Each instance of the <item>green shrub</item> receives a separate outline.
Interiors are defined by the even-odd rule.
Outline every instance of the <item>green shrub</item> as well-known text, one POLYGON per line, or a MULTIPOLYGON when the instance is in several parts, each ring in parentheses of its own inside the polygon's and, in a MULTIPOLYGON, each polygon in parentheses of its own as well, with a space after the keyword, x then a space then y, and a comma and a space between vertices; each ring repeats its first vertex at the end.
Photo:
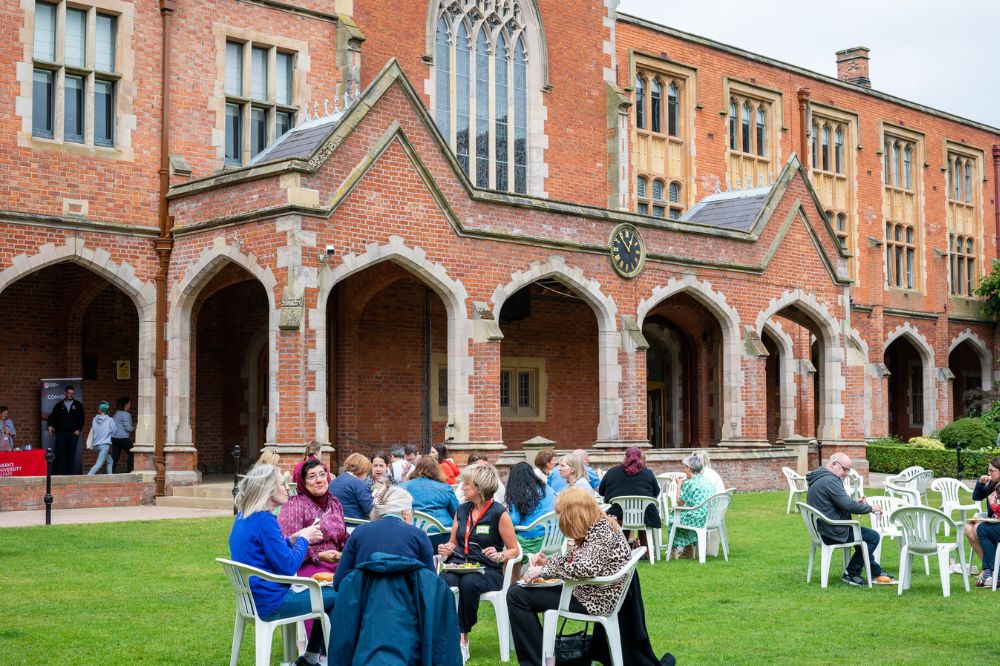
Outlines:
POLYGON ((942 450, 946 448, 941 440, 935 438, 920 436, 911 438, 906 445, 916 448, 942 450))
POLYGON ((995 445, 998 432, 991 423, 980 417, 966 417, 957 420, 941 429, 937 436, 947 448, 953 449, 960 445, 965 449, 973 449, 977 450, 993 448, 995 445))
MULTIPOLYGON (((933 470, 936 477, 948 477, 955 478, 957 474, 957 460, 956 451, 949 449, 926 449, 905 445, 889 445, 872 442, 868 444, 866 455, 871 472, 890 474, 897 474, 908 467, 916 465, 933 470)), ((963 469, 962 476, 966 479, 973 478, 986 473, 989 460, 994 456, 1000 454, 1000 450, 975 451, 963 449, 962 455, 963 469)))

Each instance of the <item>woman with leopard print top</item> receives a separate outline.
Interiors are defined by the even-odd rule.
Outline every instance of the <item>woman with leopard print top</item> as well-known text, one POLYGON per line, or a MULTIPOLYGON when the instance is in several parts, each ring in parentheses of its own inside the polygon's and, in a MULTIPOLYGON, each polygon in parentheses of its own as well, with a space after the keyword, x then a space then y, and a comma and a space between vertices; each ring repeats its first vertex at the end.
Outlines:
MULTIPOLYGON (((556 504, 560 531, 578 545, 565 555, 549 559, 540 553, 522 577, 527 581, 537 577, 578 580, 610 575, 619 572, 631 557, 631 550, 625 537, 618 526, 603 513, 591 494, 579 488, 570 488, 559 494, 556 504)), ((518 661, 522 666, 541 666, 543 631, 537 614, 558 607, 561 591, 560 587, 534 588, 510 586, 507 596, 509 617, 518 661)), ((624 578, 620 582, 604 587, 582 585, 574 588, 569 611, 596 615, 608 615, 613 611, 618 598, 628 581, 624 578)))

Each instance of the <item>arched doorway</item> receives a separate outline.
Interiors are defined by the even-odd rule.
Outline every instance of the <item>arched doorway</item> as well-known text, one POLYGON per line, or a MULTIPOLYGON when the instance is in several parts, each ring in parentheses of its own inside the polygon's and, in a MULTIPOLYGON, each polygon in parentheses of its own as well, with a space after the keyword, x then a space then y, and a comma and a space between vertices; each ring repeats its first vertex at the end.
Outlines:
POLYGON ((191 415, 194 445, 197 449, 199 468, 208 473, 230 472, 233 468, 232 450, 236 444, 241 447, 243 461, 253 461, 265 437, 259 431, 261 420, 259 411, 267 402, 268 391, 261 393, 259 387, 269 385, 269 374, 259 375, 260 370, 269 368, 268 345, 258 341, 267 339, 269 304, 265 287, 243 267, 227 262, 205 285, 199 293, 192 308, 192 338, 194 342, 191 351, 192 400, 191 415))
POLYGON ((980 392, 990 389, 990 363, 984 349, 973 343, 970 339, 966 338, 954 345, 949 354, 949 368, 954 376, 952 383, 952 420, 958 419, 969 414, 970 392, 980 392))
POLYGON ((85 422, 73 467, 74 473, 86 472, 96 459, 96 453, 84 449, 83 444, 99 402, 107 400, 114 414, 116 400, 125 396, 131 400, 133 416, 151 407, 140 393, 140 317, 137 302, 115 284, 80 264, 64 261, 40 268, 12 282, 0 292, 0 307, 4 313, 4 324, 0 329, 0 402, 8 407, 18 433, 16 445, 37 447, 43 445, 43 427, 39 414, 39 380, 46 378, 70 378, 81 381, 74 386, 85 410, 85 422))
POLYGON ((330 291, 327 304, 328 404, 330 438, 340 461, 354 451, 369 455, 396 445, 415 444, 424 448, 444 440, 449 413, 448 315, 444 301, 434 290, 401 265, 386 260, 353 274, 336 283, 330 291))
POLYGON ((888 433, 904 440, 930 432, 934 427, 933 407, 934 399, 934 388, 931 376, 932 364, 925 351, 908 335, 903 334, 890 341, 884 351, 884 362, 888 372, 887 409, 888 433))
POLYGON ((510 447, 538 435, 557 442, 564 447, 590 447, 599 437, 600 412, 599 323, 593 307, 575 288, 553 276, 534 281, 512 293, 503 302, 499 312, 499 324, 504 337, 501 343, 499 382, 500 416, 504 442, 510 447))

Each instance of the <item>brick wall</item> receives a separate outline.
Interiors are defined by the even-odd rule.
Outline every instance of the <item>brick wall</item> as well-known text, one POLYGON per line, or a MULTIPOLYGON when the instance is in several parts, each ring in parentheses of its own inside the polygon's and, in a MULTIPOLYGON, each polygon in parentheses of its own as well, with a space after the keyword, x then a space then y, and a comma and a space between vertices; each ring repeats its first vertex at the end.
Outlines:
MULTIPOLYGON (((88 477, 61 476, 52 478, 53 510, 147 505, 153 504, 155 489, 152 481, 144 482, 141 474, 118 474, 109 476, 103 475, 88 477)), ((0 479, 0 511, 43 510, 46 485, 46 477, 8 477, 0 479)))

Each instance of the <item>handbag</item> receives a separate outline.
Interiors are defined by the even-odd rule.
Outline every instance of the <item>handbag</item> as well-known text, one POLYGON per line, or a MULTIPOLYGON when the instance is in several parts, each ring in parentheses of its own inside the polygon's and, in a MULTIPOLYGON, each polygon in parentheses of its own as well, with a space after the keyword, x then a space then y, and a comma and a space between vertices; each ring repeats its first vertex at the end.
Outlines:
POLYGON ((93 429, 91 429, 88 434, 85 444, 86 449, 91 450, 94 448, 93 443, 93 429))
POLYGON ((560 626, 555 645, 555 663, 560 666, 590 666, 591 662, 590 656, 590 649, 593 636, 589 633, 590 625, 585 625, 583 631, 567 634, 565 630, 566 619, 564 618, 560 626))

